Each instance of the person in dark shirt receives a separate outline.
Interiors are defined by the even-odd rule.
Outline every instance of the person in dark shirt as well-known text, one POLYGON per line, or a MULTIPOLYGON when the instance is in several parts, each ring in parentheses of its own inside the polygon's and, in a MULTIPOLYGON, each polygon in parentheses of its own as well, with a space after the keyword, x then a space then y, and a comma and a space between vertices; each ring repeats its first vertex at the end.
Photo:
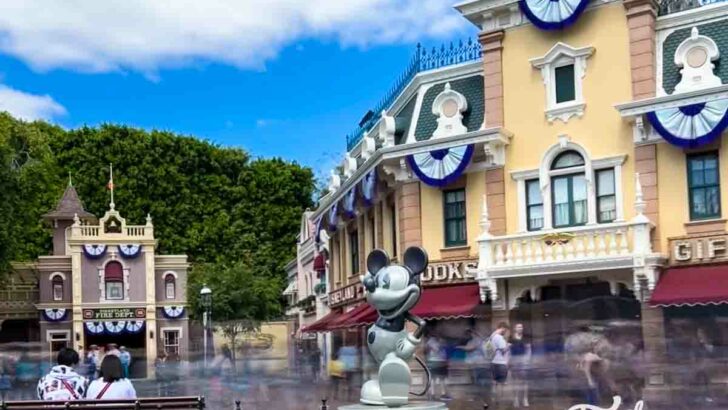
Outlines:
POLYGON ((512 379, 514 386, 514 401, 513 405, 516 409, 521 406, 529 407, 528 390, 528 380, 532 354, 532 347, 530 342, 524 332, 524 325, 518 322, 514 327, 509 341, 510 345, 510 367, 512 379))

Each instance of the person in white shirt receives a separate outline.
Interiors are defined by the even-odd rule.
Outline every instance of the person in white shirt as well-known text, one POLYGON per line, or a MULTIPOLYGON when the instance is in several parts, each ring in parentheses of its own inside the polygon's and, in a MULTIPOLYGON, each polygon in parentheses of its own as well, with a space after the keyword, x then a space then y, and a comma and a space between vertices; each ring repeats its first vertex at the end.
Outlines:
POLYGON ((76 373, 73 367, 79 363, 79 355, 75 350, 68 348, 62 348, 57 355, 57 361, 58 365, 52 367, 49 374, 41 378, 38 383, 37 390, 38 399, 49 401, 71 401, 81 399, 84 397, 87 382, 86 378, 76 373))
POLYGON ((501 322, 490 337, 490 342, 494 350, 494 353, 491 361, 492 367, 493 378, 495 382, 494 391, 494 399, 497 401, 504 398, 504 386, 506 382, 508 374, 508 364, 509 344, 506 340, 510 331, 509 323, 501 322))
POLYGON ((136 392, 131 382, 127 379, 123 377, 123 371, 121 361, 118 356, 109 354, 105 356, 102 362, 100 372, 100 378, 91 382, 87 389, 86 394, 87 399, 101 400, 116 399, 136 399, 136 392))

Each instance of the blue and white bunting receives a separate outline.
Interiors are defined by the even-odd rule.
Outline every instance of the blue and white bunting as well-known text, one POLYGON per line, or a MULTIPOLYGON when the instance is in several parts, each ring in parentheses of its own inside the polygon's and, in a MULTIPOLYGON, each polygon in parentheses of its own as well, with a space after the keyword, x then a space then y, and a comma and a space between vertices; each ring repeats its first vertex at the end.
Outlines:
POLYGON ((44 309, 43 312, 46 320, 52 322, 62 321, 65 317, 68 309, 62 308, 54 308, 52 309, 44 309))
POLYGON ((104 322, 104 326, 107 332, 111 334, 118 334, 122 332, 126 327, 126 321, 116 321, 114 322, 110 321, 106 321, 108 322, 104 322))
POLYGON ((166 317, 172 319, 176 319, 181 317, 184 313, 184 307, 182 306, 166 306, 163 308, 163 312, 166 317))
POLYGON ((376 167, 366 174, 361 182, 361 192, 364 203, 368 207, 372 205, 375 199, 377 184, 377 178, 376 167))
POLYGON ((328 229, 333 232, 336 231, 338 222, 338 203, 334 203, 331 207, 328 212, 327 217, 327 221, 328 229))
POLYGON ((118 249, 121 254, 127 258, 133 258, 137 257, 140 253, 141 249, 141 244, 124 244, 122 245, 118 245, 118 249))
POLYGON ((647 114, 647 118, 656 132, 668 142, 679 147, 694 148, 709 143, 720 136, 728 126, 728 98, 704 103, 692 104, 675 108, 659 109, 647 114))
POLYGON ((344 197, 343 201, 343 209, 344 213, 348 218, 352 218, 356 216, 356 189, 352 188, 344 197))
POLYGON ((100 334, 104 332, 104 324, 101 322, 85 322, 85 326, 87 330, 90 334, 100 334))
POLYGON ((473 144, 437 150, 425 153, 411 155, 407 157, 409 165, 413 171, 421 181, 430 186, 441 187, 445 186, 455 181, 465 170, 469 164, 474 151, 473 144))
POLYGON ((543 30, 557 30, 562 29, 574 23, 585 9, 590 0, 519 0, 519 7, 528 20, 537 27, 543 30))
POLYGON ((137 320, 135 321, 128 321, 126 324, 126 331, 129 333, 136 333, 140 332, 144 324, 144 320, 137 320))

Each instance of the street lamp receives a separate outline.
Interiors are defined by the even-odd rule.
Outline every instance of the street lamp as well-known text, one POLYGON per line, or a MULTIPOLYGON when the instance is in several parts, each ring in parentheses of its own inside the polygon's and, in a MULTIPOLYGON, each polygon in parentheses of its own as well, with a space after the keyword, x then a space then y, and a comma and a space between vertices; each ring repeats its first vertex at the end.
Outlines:
POLYGON ((200 292, 200 296, 201 304, 203 308, 203 324, 204 336, 203 340, 204 358, 203 368, 206 370, 207 366, 208 347, 208 338, 209 330, 211 327, 211 318, 212 296, 212 290, 204 284, 200 292))

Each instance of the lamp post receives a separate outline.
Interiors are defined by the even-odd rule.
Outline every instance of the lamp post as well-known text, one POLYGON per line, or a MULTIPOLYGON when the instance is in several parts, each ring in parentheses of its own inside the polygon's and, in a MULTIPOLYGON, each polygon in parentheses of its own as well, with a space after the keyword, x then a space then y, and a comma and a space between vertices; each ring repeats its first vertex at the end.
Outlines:
POLYGON ((212 295, 212 290, 203 284, 200 294, 201 304, 203 308, 203 324, 204 336, 203 341, 204 357, 203 368, 206 372, 207 365, 208 347, 208 338, 209 330, 211 326, 211 317, 212 295))

